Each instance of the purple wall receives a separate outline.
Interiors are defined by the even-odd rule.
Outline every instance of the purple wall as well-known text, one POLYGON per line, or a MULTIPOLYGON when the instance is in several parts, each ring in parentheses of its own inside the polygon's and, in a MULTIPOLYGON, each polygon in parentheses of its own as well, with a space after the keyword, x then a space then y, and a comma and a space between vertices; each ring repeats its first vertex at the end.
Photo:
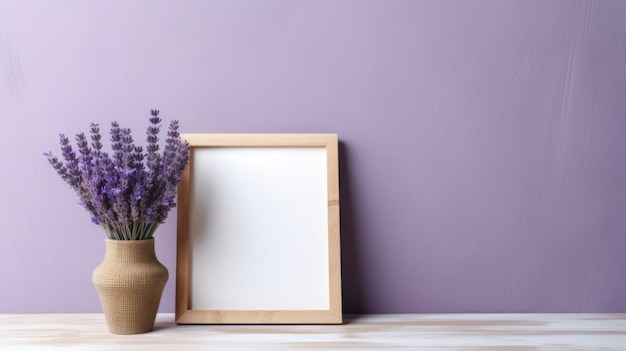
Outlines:
MULTIPOLYGON (((91 223, 70 190, 58 178, 40 154, 57 148, 57 132, 72 134, 86 130, 92 120, 106 125, 114 119, 133 129, 140 140, 151 108, 160 108, 164 119, 180 118, 184 132, 335 132, 340 133, 344 307, 345 312, 626 312, 626 2, 620 1, 164 1, 0 1, 0 115, 3 131, 0 141, 2 172, 0 184, 0 312, 97 312, 101 310, 90 272, 103 258, 105 233, 91 223)), ((156 234, 158 254, 171 273, 160 311, 174 311, 175 231, 176 216, 174 212, 156 234)))

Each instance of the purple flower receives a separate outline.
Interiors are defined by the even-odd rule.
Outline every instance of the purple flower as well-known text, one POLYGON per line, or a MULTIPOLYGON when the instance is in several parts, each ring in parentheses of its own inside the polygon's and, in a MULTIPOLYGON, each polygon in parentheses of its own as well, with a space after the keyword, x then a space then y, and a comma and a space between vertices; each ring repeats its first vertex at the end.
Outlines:
POLYGON ((103 227, 110 239, 125 240, 139 240, 151 238, 159 224, 165 220, 170 210, 176 206, 175 201, 177 186, 182 176, 182 172, 189 159, 189 143, 181 141, 178 131, 178 121, 172 121, 169 126, 163 154, 159 153, 158 136, 161 126, 161 120, 158 110, 152 110, 146 134, 147 147, 134 144, 130 129, 120 127, 116 121, 111 123, 110 137, 112 156, 102 150, 101 135, 98 123, 90 123, 89 138, 83 133, 76 134, 76 153, 67 137, 63 134, 59 134, 62 160, 48 151, 43 154, 60 177, 73 188, 80 200, 80 205, 90 213, 92 222, 103 227))

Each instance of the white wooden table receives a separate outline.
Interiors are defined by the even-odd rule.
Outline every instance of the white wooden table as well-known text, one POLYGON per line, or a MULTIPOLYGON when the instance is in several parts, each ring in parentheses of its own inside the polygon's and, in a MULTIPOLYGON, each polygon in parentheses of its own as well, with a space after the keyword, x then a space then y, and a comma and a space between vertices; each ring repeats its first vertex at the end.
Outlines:
POLYGON ((356 350, 366 349, 419 350, 556 350, 560 351, 577 350, 626 350, 626 314, 409 314, 346 316, 344 325, 175 325, 173 314, 159 314, 153 332, 131 336, 109 334, 102 314, 0 314, 0 350, 14 351, 27 350, 148 350, 152 351, 167 350, 283 350, 287 349, 356 350))

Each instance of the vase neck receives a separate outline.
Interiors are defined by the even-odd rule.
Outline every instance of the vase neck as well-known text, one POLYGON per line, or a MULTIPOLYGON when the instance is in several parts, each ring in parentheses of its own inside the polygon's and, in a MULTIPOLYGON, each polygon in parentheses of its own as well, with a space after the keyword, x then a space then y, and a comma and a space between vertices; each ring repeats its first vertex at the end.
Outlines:
POLYGON ((106 259, 113 259, 123 263, 144 262, 156 259, 154 247, 154 238, 144 240, 116 240, 106 239, 106 251, 105 255, 106 259))

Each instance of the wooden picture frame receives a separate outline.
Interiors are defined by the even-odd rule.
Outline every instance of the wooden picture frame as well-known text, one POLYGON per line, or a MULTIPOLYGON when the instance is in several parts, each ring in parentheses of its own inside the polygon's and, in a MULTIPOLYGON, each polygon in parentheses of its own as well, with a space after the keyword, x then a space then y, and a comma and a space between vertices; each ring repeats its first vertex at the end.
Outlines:
POLYGON ((191 143, 190 159, 178 188, 176 294, 175 322, 181 324, 342 324, 339 210, 338 141, 337 134, 182 134, 181 138, 191 143))

